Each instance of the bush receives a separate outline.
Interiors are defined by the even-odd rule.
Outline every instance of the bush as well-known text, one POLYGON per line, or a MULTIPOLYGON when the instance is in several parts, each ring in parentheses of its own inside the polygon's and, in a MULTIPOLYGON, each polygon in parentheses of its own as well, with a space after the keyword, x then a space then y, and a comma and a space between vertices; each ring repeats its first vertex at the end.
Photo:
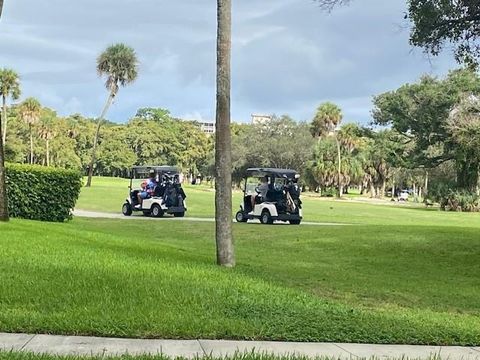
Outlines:
POLYGON ((432 199, 439 203, 442 210, 448 211, 471 212, 480 212, 480 198, 477 194, 473 193, 463 190, 454 190, 446 186, 438 186, 435 190, 432 199))
POLYGON ((6 174, 8 201, 8 207, 10 216, 44 221, 51 221, 62 222, 71 218, 71 211, 74 207, 79 195, 82 184, 80 172, 56 168, 31 165, 7 164, 6 169, 6 174))

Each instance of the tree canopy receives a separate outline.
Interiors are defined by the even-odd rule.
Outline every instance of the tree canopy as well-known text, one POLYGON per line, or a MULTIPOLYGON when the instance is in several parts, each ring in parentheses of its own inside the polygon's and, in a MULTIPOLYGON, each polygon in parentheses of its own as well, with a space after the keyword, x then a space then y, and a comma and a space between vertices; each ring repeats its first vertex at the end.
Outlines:
MULTIPOLYGON (((474 191, 478 182, 478 166, 480 159, 473 148, 463 146, 452 131, 452 119, 457 119, 461 114, 465 114, 465 107, 461 109, 457 116, 450 116, 451 112, 462 100, 466 96, 480 94, 480 78, 476 72, 469 69, 453 71, 444 79, 439 79, 424 75, 416 84, 407 84, 394 91, 382 94, 374 98, 374 104, 373 117, 378 125, 390 125, 404 136, 409 147, 407 159, 411 168, 418 167, 433 168, 446 161, 454 161, 457 167, 458 187, 474 191)), ((466 135, 471 138, 475 137, 475 132, 471 132, 466 135)), ((470 127, 475 125, 469 117, 470 127)), ((463 115, 462 119, 468 120, 463 115)))

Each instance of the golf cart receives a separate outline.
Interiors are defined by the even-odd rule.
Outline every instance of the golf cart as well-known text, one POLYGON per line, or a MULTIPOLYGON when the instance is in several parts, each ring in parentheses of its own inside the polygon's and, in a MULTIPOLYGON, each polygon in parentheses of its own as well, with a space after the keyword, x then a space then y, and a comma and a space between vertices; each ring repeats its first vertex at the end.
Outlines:
MULTIPOLYGON (((161 217, 165 214, 172 214, 176 217, 183 217, 187 209, 185 201, 186 196, 179 181, 179 171, 176 167, 170 166, 134 166, 130 173, 130 178, 129 195, 122 207, 122 213, 126 216, 130 216, 134 212, 142 212, 146 216, 161 217), (150 177, 150 186, 148 195, 139 202, 139 194, 146 191, 139 189, 133 189, 133 183, 134 179, 146 179, 150 177)), ((145 187, 146 183, 144 180, 142 187, 145 187)))
POLYGON ((246 222, 253 219, 259 219, 262 224, 272 224, 277 220, 287 222, 293 225, 300 225, 302 218, 302 209, 300 197, 300 190, 297 183, 299 175, 295 170, 271 168, 250 168, 246 170, 243 202, 240 206, 240 210, 236 214, 236 222, 246 222), (264 182, 260 185, 257 183, 260 178, 264 182))

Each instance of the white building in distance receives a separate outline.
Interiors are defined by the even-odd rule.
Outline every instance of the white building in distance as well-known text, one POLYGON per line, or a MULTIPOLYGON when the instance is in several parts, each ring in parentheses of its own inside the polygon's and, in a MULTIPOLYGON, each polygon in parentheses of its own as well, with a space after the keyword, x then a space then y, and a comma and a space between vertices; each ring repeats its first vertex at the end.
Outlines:
POLYGON ((268 123, 273 119, 272 115, 256 114, 252 114, 251 117, 252 124, 257 125, 264 125, 268 123))
POLYGON ((199 122, 201 129, 204 133, 209 134, 213 134, 216 132, 216 128, 215 123, 211 122, 199 122))

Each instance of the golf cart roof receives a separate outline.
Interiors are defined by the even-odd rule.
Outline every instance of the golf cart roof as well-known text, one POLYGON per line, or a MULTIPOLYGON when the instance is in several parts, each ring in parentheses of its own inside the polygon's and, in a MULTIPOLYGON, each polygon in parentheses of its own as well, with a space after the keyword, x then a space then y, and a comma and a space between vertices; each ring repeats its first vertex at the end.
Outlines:
POLYGON ((174 175, 179 174, 179 170, 177 167, 173 166, 164 165, 160 166, 151 166, 146 165, 142 166, 134 166, 132 167, 132 171, 133 173, 142 174, 148 174, 151 170, 155 170, 156 173, 160 175, 163 174, 174 175))
POLYGON ((285 177, 289 179, 294 179, 298 172, 294 170, 290 169, 268 168, 248 168, 246 171, 247 176, 259 177, 266 176, 285 177))

